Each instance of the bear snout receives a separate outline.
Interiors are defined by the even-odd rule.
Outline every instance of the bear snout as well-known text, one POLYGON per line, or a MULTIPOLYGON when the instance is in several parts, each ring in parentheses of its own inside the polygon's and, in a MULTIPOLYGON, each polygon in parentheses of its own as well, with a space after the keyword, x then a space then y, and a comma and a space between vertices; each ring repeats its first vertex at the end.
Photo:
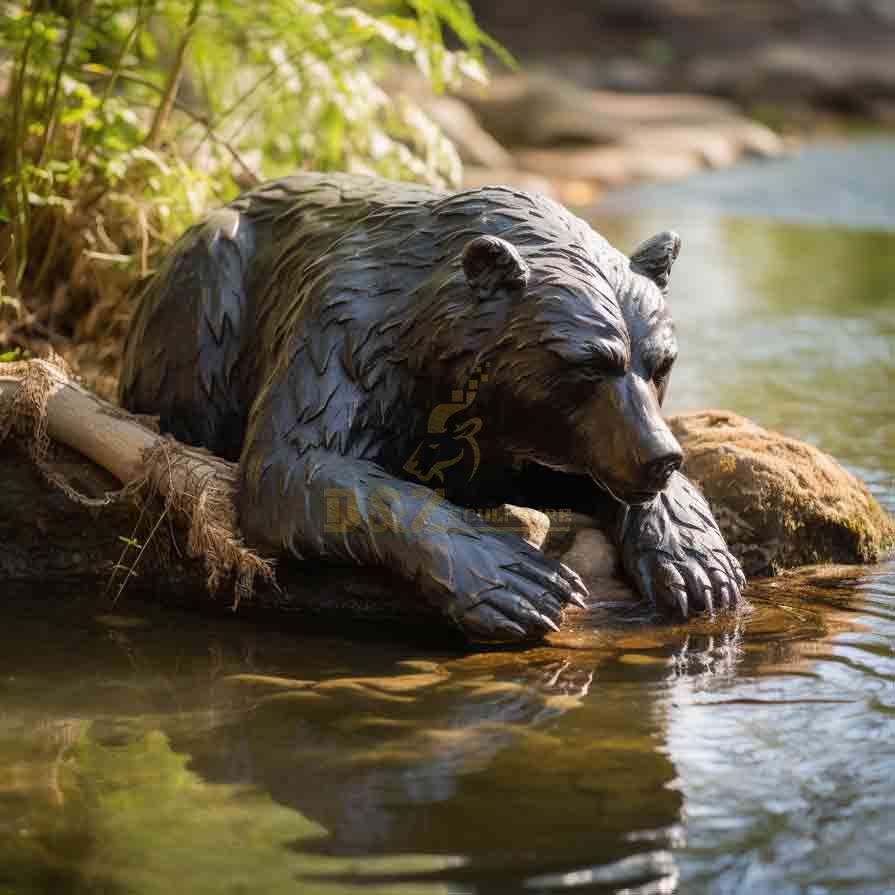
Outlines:
POLYGON ((683 461, 683 454, 679 449, 675 452, 671 452, 648 462, 643 469, 649 490, 659 491, 663 489, 674 472, 681 468, 683 461))
POLYGON ((606 381, 582 412, 578 444, 584 466, 593 478, 626 503, 643 503, 650 500, 667 485, 670 478, 683 464, 683 451, 663 418, 655 395, 650 384, 633 372, 606 381))

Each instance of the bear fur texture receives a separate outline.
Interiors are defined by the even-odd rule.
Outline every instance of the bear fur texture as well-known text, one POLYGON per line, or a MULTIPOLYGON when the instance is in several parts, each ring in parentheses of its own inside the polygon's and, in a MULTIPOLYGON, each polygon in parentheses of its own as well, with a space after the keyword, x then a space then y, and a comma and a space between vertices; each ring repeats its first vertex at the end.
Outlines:
POLYGON ((582 603, 586 593, 578 576, 509 532, 493 529, 467 507, 507 502, 530 506, 559 506, 602 515, 620 548, 625 568, 644 597, 680 613, 732 606, 745 582, 700 493, 679 473, 682 451, 659 413, 677 348, 664 297, 680 241, 674 233, 658 234, 628 259, 567 210, 546 198, 498 186, 445 195, 425 188, 359 176, 303 174, 261 185, 187 231, 140 293, 124 354, 120 397, 125 408, 160 416, 163 431, 241 463, 240 522, 249 542, 304 558, 384 565, 409 578, 475 641, 517 641, 555 630, 568 602, 582 603))

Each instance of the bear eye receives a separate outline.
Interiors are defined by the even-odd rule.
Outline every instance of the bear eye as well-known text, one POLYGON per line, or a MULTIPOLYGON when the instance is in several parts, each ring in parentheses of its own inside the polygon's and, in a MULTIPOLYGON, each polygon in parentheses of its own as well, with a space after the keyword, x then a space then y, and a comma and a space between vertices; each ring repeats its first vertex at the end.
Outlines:
POLYGON ((657 383, 660 383, 667 379, 670 373, 676 358, 673 356, 668 356, 655 368, 652 379, 657 383))

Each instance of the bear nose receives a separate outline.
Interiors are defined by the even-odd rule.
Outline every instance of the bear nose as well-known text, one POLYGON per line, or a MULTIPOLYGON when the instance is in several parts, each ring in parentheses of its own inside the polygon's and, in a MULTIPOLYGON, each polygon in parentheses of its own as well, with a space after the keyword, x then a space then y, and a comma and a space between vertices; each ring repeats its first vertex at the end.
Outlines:
POLYGON ((671 475, 681 467, 684 458, 680 451, 673 451, 653 460, 646 464, 645 475, 650 487, 660 491, 666 485, 671 475))

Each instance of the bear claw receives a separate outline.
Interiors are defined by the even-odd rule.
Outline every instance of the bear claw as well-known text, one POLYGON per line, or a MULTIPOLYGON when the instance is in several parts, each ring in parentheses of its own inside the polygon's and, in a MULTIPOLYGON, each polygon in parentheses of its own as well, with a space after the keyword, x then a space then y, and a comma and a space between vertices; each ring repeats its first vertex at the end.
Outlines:
POLYGON ((639 590, 657 607, 664 607, 685 618, 694 613, 730 609, 739 602, 746 582, 738 561, 729 551, 702 495, 680 473, 674 473, 665 491, 650 505, 628 509, 624 521, 625 529, 622 534, 622 560, 639 590))

